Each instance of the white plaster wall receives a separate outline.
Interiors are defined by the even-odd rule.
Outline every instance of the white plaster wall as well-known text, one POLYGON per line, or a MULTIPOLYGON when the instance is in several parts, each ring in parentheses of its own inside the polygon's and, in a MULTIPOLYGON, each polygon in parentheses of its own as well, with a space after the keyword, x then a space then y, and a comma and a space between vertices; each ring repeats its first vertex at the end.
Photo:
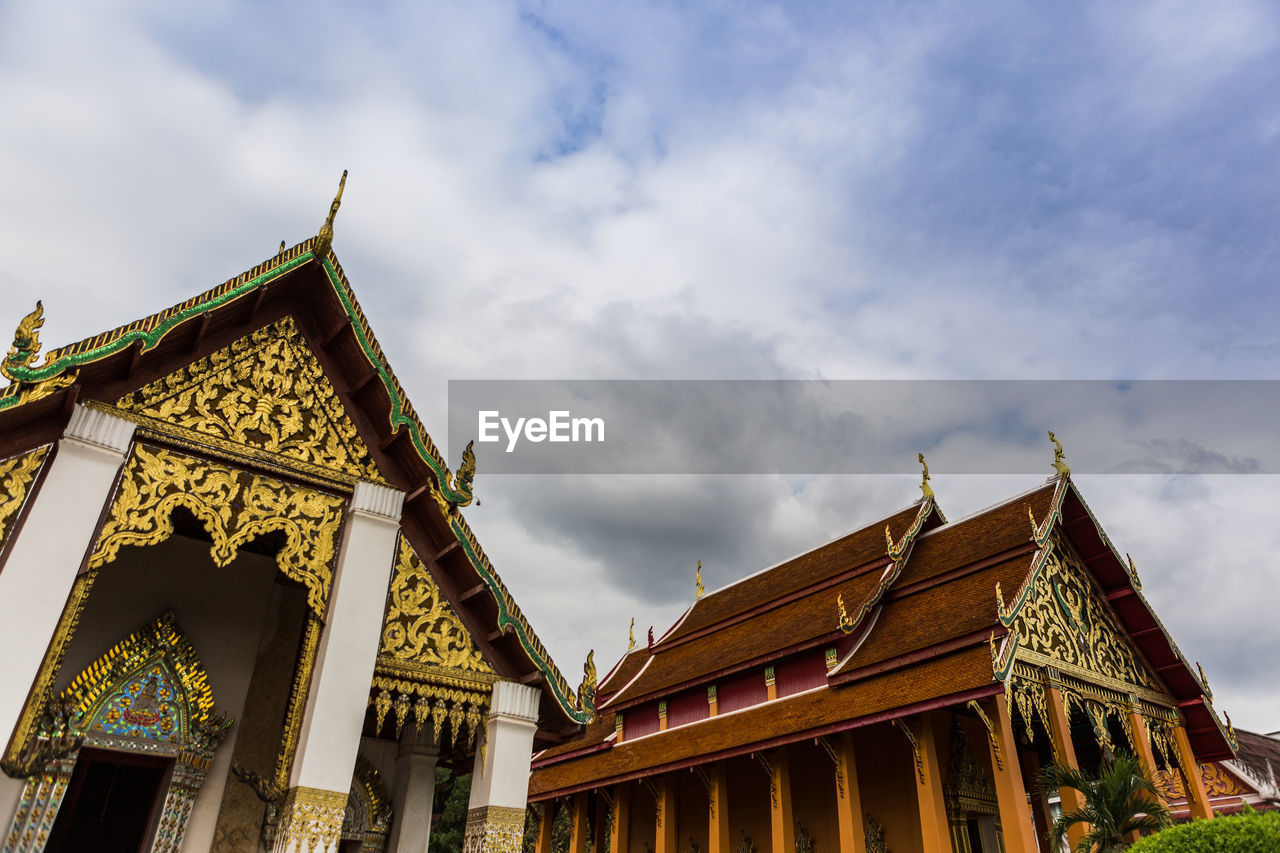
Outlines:
MULTIPOLYGON (((156 546, 123 548, 116 561, 104 568, 94 587, 60 675, 58 689, 62 689, 79 672, 125 635, 172 609, 177 623, 194 647, 208 673, 217 710, 233 714, 237 721, 243 716, 243 706, 278 570, 273 558, 242 552, 226 569, 215 566, 209 554, 209 544, 178 536, 156 546)), ((220 746, 195 803, 184 844, 184 851, 209 850, 239 724, 235 723, 220 746)))

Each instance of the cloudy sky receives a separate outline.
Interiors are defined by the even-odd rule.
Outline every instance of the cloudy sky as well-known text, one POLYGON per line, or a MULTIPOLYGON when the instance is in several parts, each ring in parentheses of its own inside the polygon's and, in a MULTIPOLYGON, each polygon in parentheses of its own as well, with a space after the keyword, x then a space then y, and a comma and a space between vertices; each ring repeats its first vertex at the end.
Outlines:
MULTIPOLYGON (((48 344, 78 339, 177 302, 316 232, 343 168, 351 170, 334 244, 393 365, 442 443, 448 379, 759 378, 1267 379, 1276 377, 1280 206, 1280 18, 1267 3, 1038 4, 984 3, 578 3, 48 3, 0 2, 0 292, 12 324, 43 297, 48 344)), ((627 621, 667 627, 692 600, 695 559, 714 588, 914 501, 914 477, 739 476, 485 477, 482 465, 470 522, 560 664, 574 681, 588 647, 610 662, 625 648, 627 621)), ((1203 661, 1222 707, 1244 728, 1280 730, 1278 483, 1274 476, 1095 477, 1077 479, 1117 545, 1136 557, 1148 594, 1190 658, 1203 661)), ((935 467, 933 485, 952 519, 1036 484, 1040 476, 963 476, 935 467)))

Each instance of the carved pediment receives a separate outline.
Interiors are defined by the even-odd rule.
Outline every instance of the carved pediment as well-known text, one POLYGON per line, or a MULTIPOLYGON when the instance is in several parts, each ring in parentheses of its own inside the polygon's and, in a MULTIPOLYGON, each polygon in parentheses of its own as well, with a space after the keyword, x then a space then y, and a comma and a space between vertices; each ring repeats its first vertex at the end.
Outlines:
POLYGON ((372 460, 370 453, 292 317, 285 317, 116 401, 117 409, 231 444, 236 451, 252 455, 269 454, 355 478, 384 482, 372 460))
POLYGON ((390 587, 379 657, 421 665, 489 674, 494 670, 483 658, 465 627, 443 596, 426 566, 414 551, 407 539, 402 536, 399 543, 398 556, 390 587))
POLYGON ((1163 689, 1133 648, 1110 608, 1104 601, 1091 575, 1069 542, 1056 535, 1048 545, 1043 564, 1034 579, 1030 597, 1010 628, 1017 640, 1019 656, 1040 658, 1065 670, 1101 676, 1105 679, 1157 691, 1163 689))

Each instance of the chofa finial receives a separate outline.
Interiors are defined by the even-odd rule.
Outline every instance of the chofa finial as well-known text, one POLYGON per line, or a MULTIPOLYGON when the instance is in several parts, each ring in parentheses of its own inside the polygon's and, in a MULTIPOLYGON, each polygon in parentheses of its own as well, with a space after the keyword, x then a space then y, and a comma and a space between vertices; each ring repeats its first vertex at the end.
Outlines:
POLYGON ((701 561, 698 559, 695 574, 696 591, 695 598, 700 598, 704 592, 704 586, 701 577, 701 561))
POLYGON ((922 480, 920 484, 920 488, 922 492, 922 499, 931 499, 935 497, 934 491, 929 484, 930 478, 928 465, 922 452, 918 452, 918 461, 922 467, 922 480))
POLYGON ((42 301, 38 300, 35 309, 21 320, 15 332, 11 348, 0 364, 0 374, 14 382, 18 381, 11 369, 16 368, 27 368, 35 361, 40 349, 39 330, 44 325, 42 301))
POLYGON ((345 169, 341 177, 337 193, 333 200, 327 217, 320 229, 313 246, 313 253, 317 260, 322 260, 330 251, 334 234, 333 226, 336 215, 339 209, 348 173, 345 169))
POLYGON ((851 634, 857 624, 848 614, 843 598, 842 594, 837 594, 838 627, 844 634, 851 634))
POLYGON ((1054 447, 1054 457, 1053 466, 1058 476, 1070 476, 1070 469, 1066 461, 1062 445, 1057 439, 1053 431, 1049 429, 1048 436, 1054 447))
POLYGON ((635 618, 632 616, 630 623, 629 634, 629 638, 627 650, 628 652, 634 649, 636 645, 636 642, 634 634, 635 618))

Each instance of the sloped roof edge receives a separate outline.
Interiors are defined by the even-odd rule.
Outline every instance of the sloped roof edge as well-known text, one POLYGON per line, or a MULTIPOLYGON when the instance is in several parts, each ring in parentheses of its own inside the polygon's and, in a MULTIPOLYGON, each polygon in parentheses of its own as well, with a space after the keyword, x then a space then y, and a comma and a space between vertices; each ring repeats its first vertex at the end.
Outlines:
POLYGON ((135 347, 139 356, 157 347, 170 332, 205 313, 237 302, 309 262, 319 264, 338 299, 360 347, 392 403, 388 416, 392 435, 405 429, 418 456, 434 475, 437 490, 452 507, 447 519, 450 530, 497 605, 498 629, 515 635, 526 655, 543 676, 549 693, 568 720, 582 725, 591 719, 591 712, 579 708, 572 689, 533 630, 458 508, 471 503, 470 483, 458 483, 414 411, 399 380, 395 376, 331 248, 320 258, 313 252, 317 238, 312 238, 213 288, 169 308, 110 331, 49 351, 39 367, 15 364, 5 365, 13 381, 0 392, 0 412, 15 409, 46 395, 69 387, 68 372, 135 347))

